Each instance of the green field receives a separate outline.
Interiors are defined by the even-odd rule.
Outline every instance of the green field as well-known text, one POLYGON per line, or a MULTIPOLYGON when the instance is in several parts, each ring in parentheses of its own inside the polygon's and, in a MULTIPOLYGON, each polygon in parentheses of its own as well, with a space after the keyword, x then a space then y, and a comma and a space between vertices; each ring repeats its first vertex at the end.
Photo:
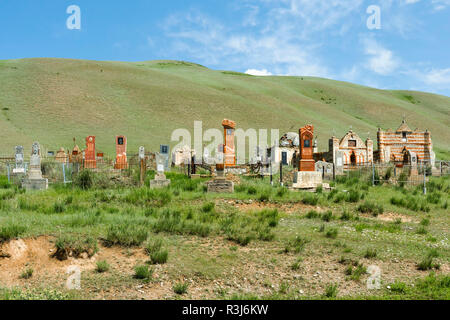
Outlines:
MULTIPOLYGON (((192 180, 177 172, 166 173, 171 180, 170 187, 156 190, 145 187, 125 187, 88 171, 83 171, 72 185, 53 184, 48 191, 29 192, 9 184, 4 176, 0 178, 0 299, 445 299, 450 299, 450 261, 448 204, 450 200, 450 181, 448 177, 432 178, 427 185, 428 195, 422 195, 422 186, 402 187, 385 184, 374 186, 366 179, 351 176, 337 178, 332 192, 301 192, 270 185, 268 179, 241 177, 233 194, 208 194, 204 185, 207 178, 192 180), (80 290, 67 290, 66 283, 69 276, 67 269, 72 266, 80 268, 80 290), (367 282, 375 265, 380 271, 380 288, 368 289, 367 282)), ((155 173, 148 171, 146 185, 155 173)))
POLYGON ((120 134, 128 136, 128 153, 137 152, 139 146, 144 145, 147 150, 158 150, 160 144, 169 143, 172 131, 177 128, 185 128, 192 131, 194 120, 203 120, 203 128, 219 128, 223 118, 236 120, 238 128, 278 128, 280 132, 295 131, 307 123, 313 123, 319 140, 319 151, 327 151, 329 137, 335 132, 338 137, 343 136, 351 126, 364 140, 370 131, 370 137, 376 141, 377 127, 396 129, 405 115, 411 128, 429 129, 432 134, 437 159, 450 159, 450 97, 420 92, 380 90, 338 81, 309 77, 256 77, 234 72, 212 70, 196 64, 176 61, 110 62, 58 59, 20 59, 0 61, 0 155, 13 155, 15 145, 23 144, 27 155, 33 141, 40 141, 44 151, 73 147, 73 137, 82 148, 86 135, 97 135, 97 149, 111 155, 114 151, 114 136, 120 134))

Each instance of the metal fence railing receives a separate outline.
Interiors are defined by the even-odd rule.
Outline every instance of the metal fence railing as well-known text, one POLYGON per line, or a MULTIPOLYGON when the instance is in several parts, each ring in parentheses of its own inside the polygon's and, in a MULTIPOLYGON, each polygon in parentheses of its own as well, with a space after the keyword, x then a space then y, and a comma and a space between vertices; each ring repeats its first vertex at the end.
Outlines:
MULTIPOLYGON (((425 185, 430 176, 450 176, 450 161, 436 161, 434 165, 423 163, 414 166, 399 164, 366 164, 351 166, 345 166, 341 169, 337 170, 332 163, 326 163, 320 170, 324 182, 347 182, 351 180, 358 181, 365 181, 373 185, 385 184, 400 185, 425 185)), ((97 159, 96 168, 90 170, 95 173, 102 176, 107 180, 128 180, 126 184, 132 184, 139 180, 141 165, 138 154, 128 155, 128 169, 114 170, 114 159, 105 158, 97 159)), ((235 170, 234 174, 269 176, 271 184, 288 186, 292 185, 294 174, 298 169, 291 165, 285 165, 278 163, 261 164, 259 167, 249 164, 241 167, 246 170, 235 170)), ((84 168, 84 163, 61 163, 53 157, 42 157, 41 166, 43 177, 47 178, 50 184, 55 183, 69 183, 73 181, 75 176, 84 168)), ((19 184, 26 174, 29 163, 27 158, 24 164, 25 172, 21 174, 14 174, 15 163, 14 159, 2 157, 0 161, 0 175, 7 176, 9 181, 19 184)), ((156 170, 155 153, 145 153, 145 170, 156 170)), ((189 176, 194 173, 188 163, 176 170, 189 176)), ((197 166, 198 172, 206 174, 211 166, 197 166)))

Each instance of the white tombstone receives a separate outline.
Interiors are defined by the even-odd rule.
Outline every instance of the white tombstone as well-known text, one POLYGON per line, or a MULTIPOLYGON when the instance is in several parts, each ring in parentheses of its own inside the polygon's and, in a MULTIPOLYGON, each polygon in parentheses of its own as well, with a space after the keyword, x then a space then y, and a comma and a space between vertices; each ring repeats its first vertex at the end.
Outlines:
POLYGON ((16 146, 15 149, 15 168, 13 169, 13 173, 16 174, 20 174, 20 173, 24 174, 25 173, 24 160, 23 146, 16 146))
POLYGON ((41 163, 40 150, 40 146, 38 142, 34 142, 32 146, 32 153, 30 159, 30 166, 27 177, 23 182, 22 186, 26 189, 32 189, 43 190, 48 189, 48 179, 42 178, 41 163))

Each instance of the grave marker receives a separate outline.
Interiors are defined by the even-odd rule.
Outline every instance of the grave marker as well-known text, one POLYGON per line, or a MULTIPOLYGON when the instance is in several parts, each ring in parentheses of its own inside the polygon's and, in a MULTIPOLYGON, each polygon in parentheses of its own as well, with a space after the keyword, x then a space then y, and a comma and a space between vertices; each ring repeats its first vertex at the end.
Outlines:
POLYGON ((88 168, 92 169, 96 168, 96 160, 95 145, 95 141, 96 137, 94 136, 90 136, 86 137, 86 149, 84 152, 85 155, 84 168, 88 168))
POLYGON ((229 167, 234 166, 236 165, 235 142, 235 131, 236 123, 231 120, 225 119, 222 121, 222 125, 224 129, 224 163, 225 167, 229 167))
POLYGON ((116 169, 126 169, 128 168, 127 155, 126 153, 127 149, 127 140, 125 136, 116 136, 116 159, 114 167, 116 169))
POLYGON ((24 160, 23 146, 16 146, 15 149, 15 168, 13 169, 13 173, 16 174, 20 174, 20 173, 24 174, 25 173, 24 160))
POLYGON ((161 188, 166 187, 170 185, 170 180, 166 178, 166 177, 164 173, 164 166, 165 158, 163 154, 157 153, 156 156, 156 162, 157 172, 154 179, 150 181, 150 188, 161 188))
POLYGON ((41 190, 48 189, 48 179, 42 178, 41 163, 41 155, 40 146, 38 142, 34 142, 32 146, 32 152, 30 160, 30 168, 26 179, 24 179, 22 186, 26 189, 32 189, 41 190))
POLYGON ((170 149, 169 145, 160 145, 160 153, 163 158, 164 166, 164 171, 168 171, 170 169, 169 166, 169 155, 170 149))
POLYGON ((293 188, 302 189, 316 189, 319 185, 323 185, 326 189, 330 186, 322 184, 322 172, 317 172, 315 166, 315 161, 313 157, 313 125, 307 125, 299 130, 299 146, 300 150, 299 156, 300 160, 299 162, 298 171, 294 175, 293 188))

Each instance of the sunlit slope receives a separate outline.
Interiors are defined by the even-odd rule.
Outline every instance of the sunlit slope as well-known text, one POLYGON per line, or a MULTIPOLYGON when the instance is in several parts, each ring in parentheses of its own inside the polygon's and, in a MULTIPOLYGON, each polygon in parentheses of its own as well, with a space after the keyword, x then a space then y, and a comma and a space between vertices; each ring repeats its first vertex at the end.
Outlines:
POLYGON ((309 77, 256 77, 233 72, 211 70, 196 64, 172 61, 126 62, 107 62, 60 59, 20 59, 0 62, 0 155, 12 154, 15 145, 22 144, 28 153, 33 141, 38 140, 45 150, 56 150, 62 147, 72 147, 74 136, 79 146, 84 146, 84 136, 96 135, 98 149, 112 155, 114 151, 114 136, 120 134, 128 136, 128 153, 136 153, 141 144, 149 150, 158 150, 161 143, 169 143, 173 129, 186 128, 192 132, 194 120, 203 120, 203 128, 219 128, 223 117, 235 120, 239 128, 278 128, 281 132, 294 131, 309 122, 314 124, 319 141, 319 150, 325 151, 328 147, 328 138, 334 133, 340 137, 351 127, 364 139, 369 135, 375 140, 378 127, 396 129, 405 114, 411 128, 429 129, 432 133, 434 145, 438 158, 450 158, 450 98, 428 93, 408 91, 385 91, 332 80, 309 77))

